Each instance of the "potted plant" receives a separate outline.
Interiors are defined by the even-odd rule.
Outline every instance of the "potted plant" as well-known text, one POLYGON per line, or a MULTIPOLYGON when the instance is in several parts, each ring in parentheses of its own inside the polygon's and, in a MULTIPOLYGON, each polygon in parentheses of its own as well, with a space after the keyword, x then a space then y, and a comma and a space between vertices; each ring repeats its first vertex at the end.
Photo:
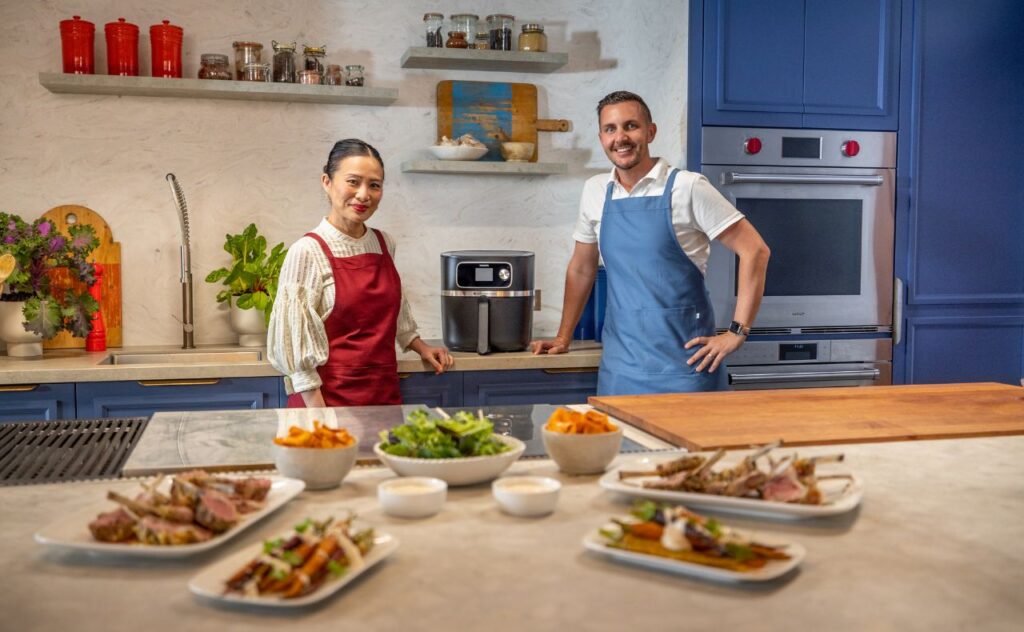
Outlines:
POLYGON ((277 288, 278 276, 287 251, 283 243, 276 244, 268 255, 266 239, 258 234, 255 224, 250 224, 238 235, 226 234, 224 250, 232 256, 231 267, 215 269, 207 275, 206 281, 210 283, 220 282, 227 287, 219 292, 216 297, 218 303, 227 302, 231 310, 231 323, 234 330, 239 334, 239 346, 263 346, 266 341, 266 327, 270 317, 277 288))
POLYGON ((85 337, 90 331, 92 317, 99 308, 97 301, 89 294, 88 289, 96 280, 94 266, 86 258, 99 245, 92 226, 80 225, 68 227, 68 236, 60 234, 51 221, 40 218, 29 224, 17 215, 0 212, 0 254, 10 254, 16 262, 0 295, 0 338, 6 342, 8 355, 20 357, 42 355, 42 339, 48 339, 65 330, 78 337, 85 337), (53 283, 53 274, 67 274, 71 281, 81 282, 86 288, 81 291, 53 283))

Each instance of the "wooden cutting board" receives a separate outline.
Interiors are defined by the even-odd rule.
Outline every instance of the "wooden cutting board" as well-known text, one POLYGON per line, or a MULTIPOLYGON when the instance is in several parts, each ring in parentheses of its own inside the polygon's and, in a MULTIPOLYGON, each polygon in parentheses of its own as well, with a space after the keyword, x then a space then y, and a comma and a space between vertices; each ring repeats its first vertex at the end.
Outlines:
MULTIPOLYGON (((121 244, 113 240, 111 229, 107 223, 98 213, 84 206, 72 205, 57 206, 44 213, 43 217, 52 221, 59 232, 68 235, 68 226, 73 223, 92 226, 99 241, 99 245, 88 258, 91 262, 104 264, 100 309, 104 319, 107 347, 122 347, 121 244)), ((52 339, 43 342, 44 349, 85 348, 85 338, 74 337, 64 330, 52 339)), ((51 282, 62 287, 74 286, 77 292, 87 290, 84 284, 72 281, 66 273, 62 274, 58 271, 51 275, 51 282)))
POLYGON ((789 389, 708 393, 589 397, 591 405, 664 440, 695 451, 722 448, 744 448, 781 439, 788 445, 810 445, 1024 434, 1024 388, 996 383, 913 385, 848 388, 789 389))
POLYGON ((571 124, 566 120, 537 119, 537 88, 534 84, 455 81, 442 81, 437 84, 437 107, 438 113, 437 142, 444 136, 455 138, 468 133, 487 145, 490 151, 479 160, 486 161, 503 161, 499 147, 502 140, 534 143, 534 152, 530 162, 537 162, 537 131, 569 131, 571 124))

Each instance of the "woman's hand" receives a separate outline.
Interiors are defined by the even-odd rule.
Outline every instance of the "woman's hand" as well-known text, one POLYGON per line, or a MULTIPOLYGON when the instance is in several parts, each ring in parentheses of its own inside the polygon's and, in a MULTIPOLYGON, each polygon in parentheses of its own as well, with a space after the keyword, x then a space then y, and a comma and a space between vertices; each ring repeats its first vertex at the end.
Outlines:
POLYGON ((684 348, 689 349, 698 345, 703 345, 686 363, 691 366, 699 362, 695 369, 696 372, 701 372, 710 365, 709 373, 714 373, 727 355, 731 354, 743 344, 746 338, 729 332, 725 332, 712 337, 701 337, 693 338, 685 344, 684 348))
POLYGON ((435 374, 442 374, 454 365, 454 359, 445 347, 433 347, 426 344, 421 338, 417 338, 410 344, 410 348, 416 352, 435 369, 435 374))
POLYGON ((557 336, 551 340, 537 340, 530 343, 529 347, 534 355, 545 354, 554 354, 567 353, 569 350, 570 342, 557 336))

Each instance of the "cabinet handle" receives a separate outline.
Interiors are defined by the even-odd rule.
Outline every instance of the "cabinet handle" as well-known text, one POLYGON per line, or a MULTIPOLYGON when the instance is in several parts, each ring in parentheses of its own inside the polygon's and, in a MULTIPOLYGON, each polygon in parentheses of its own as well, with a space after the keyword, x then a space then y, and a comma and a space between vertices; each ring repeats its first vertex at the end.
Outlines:
POLYGON ((39 386, 39 384, 28 384, 24 385, 8 385, 0 386, 0 392, 28 392, 36 390, 39 386))
POLYGON ((142 380, 136 381, 140 385, 146 387, 177 386, 185 386, 214 385, 219 383, 220 379, 216 378, 208 379, 187 379, 179 380, 175 379, 159 380, 142 380))
POLYGON ((597 373, 600 367, 574 367, 572 368, 565 368, 543 369, 544 372, 548 374, 559 374, 582 373, 597 373))
POLYGON ((902 342, 903 324, 903 302, 904 284, 901 278, 897 276, 894 280, 893 315, 893 346, 897 346, 902 342))

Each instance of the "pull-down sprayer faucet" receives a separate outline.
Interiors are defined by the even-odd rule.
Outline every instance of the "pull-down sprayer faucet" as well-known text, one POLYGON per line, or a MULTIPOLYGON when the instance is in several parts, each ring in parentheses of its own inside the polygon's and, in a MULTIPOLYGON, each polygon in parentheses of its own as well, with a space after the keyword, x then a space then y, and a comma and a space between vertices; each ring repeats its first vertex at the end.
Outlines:
POLYGON ((190 237, 189 222, 187 206, 184 195, 173 173, 167 173, 166 179, 169 183, 179 215, 182 235, 182 243, 180 247, 180 267, 182 290, 182 312, 183 344, 182 348, 189 349, 195 348, 194 339, 193 300, 193 290, 191 264, 190 237))

